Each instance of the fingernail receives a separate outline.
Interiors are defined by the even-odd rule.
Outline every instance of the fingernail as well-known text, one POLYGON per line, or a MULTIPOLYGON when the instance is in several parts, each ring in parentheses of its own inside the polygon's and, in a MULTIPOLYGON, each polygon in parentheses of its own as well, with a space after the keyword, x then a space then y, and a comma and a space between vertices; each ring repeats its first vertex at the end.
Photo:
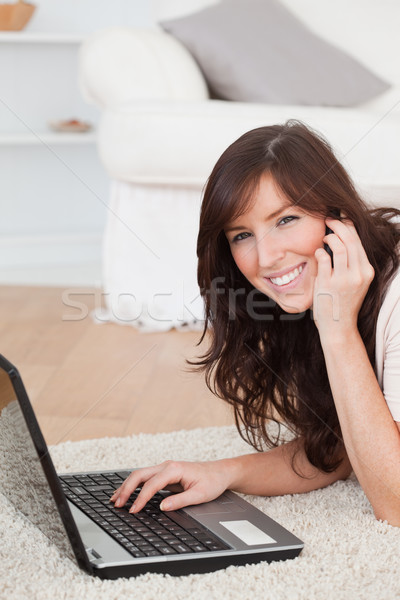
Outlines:
POLYGON ((164 511, 170 509, 170 502, 166 500, 163 500, 160 505, 160 509, 164 511))
POLYGON ((121 500, 122 499, 118 498, 115 503, 115 506, 119 507, 121 504, 121 500))
POLYGON ((134 513, 135 509, 136 509, 136 505, 134 504, 133 504, 130 509, 129 512, 130 513, 134 513))

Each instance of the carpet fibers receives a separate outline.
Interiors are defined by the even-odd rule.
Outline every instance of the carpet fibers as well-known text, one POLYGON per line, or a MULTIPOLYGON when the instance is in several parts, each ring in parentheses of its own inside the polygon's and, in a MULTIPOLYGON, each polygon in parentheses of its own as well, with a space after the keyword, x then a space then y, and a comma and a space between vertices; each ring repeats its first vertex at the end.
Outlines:
MULTIPOLYGON (((215 573, 182 577, 148 574, 135 578, 104 581, 85 574, 68 558, 60 555, 59 551, 43 534, 18 512, 4 495, 0 494, 0 598, 47 600, 118 600, 128 598, 142 600, 189 600, 212 599, 231 600, 351 599, 392 600, 400 597, 400 529, 376 520, 361 488, 354 477, 344 482, 339 482, 327 488, 306 494, 272 498, 247 497, 253 504, 279 522, 306 543, 301 555, 293 560, 229 568, 215 573)), ((133 467, 153 464, 168 458, 194 460, 215 459, 250 452, 233 427, 201 429, 154 435, 143 434, 126 438, 109 438, 61 444, 52 448, 51 453, 58 471, 65 472, 133 467)))

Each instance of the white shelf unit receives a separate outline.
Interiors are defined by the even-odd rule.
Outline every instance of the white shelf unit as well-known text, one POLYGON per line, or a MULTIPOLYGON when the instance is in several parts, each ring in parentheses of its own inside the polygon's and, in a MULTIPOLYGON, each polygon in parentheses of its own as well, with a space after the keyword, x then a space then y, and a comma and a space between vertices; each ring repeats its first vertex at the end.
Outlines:
POLYGON ((54 132, 44 131, 42 132, 12 133, 6 133, 0 134, 0 146, 17 145, 56 145, 75 144, 80 145, 95 144, 96 140, 96 133, 80 133, 54 132))
POLYGON ((2 83, 0 95, 0 159, 3 168, 0 183, 2 214, 0 221, 1 248, 0 259, 0 283, 28 283, 66 285, 99 285, 99 275, 101 268, 101 240, 105 222, 108 192, 108 179, 97 155, 96 138, 97 110, 85 103, 78 88, 77 74, 79 47, 86 35, 79 33, 25 32, 0 32, 0 75, 2 83), (76 118, 93 124, 93 130, 83 133, 53 132, 47 123, 52 120, 63 120, 76 118))
POLYGON ((0 43, 19 43, 23 44, 30 43, 68 44, 79 44, 86 38, 85 34, 67 33, 37 32, 13 31, 0 31, 0 43))
POLYGON ((67 33, 37 32, 28 32, 22 31, 18 32, 10 31, 0 31, 0 43, 19 43, 24 44, 29 43, 70 44, 79 44, 86 38, 85 34, 67 33))
MULTIPOLYGON (((1 74, 6 71, 6 81, 2 83, 3 93, 0 97, 0 103, 5 111, 9 110, 10 116, 18 119, 18 110, 13 109, 22 101, 17 97, 19 92, 31 101, 29 94, 29 89, 24 90, 17 79, 24 75, 21 65, 22 61, 26 59, 28 70, 30 64, 34 71, 39 67, 38 63, 45 54, 55 53, 53 65, 57 65, 57 46, 61 51, 62 62, 60 69, 57 85, 61 89, 72 82, 75 95, 79 95, 76 79, 77 73, 76 69, 72 77, 76 80, 71 82, 71 71, 64 76, 65 62, 69 60, 67 55, 75 56, 75 69, 77 65, 77 60, 79 48, 86 36, 80 33, 24 32, 4 32, 0 33, 0 47, 3 58, 0 62, 1 74), (15 88, 13 102, 9 102, 4 92, 7 88, 7 62, 10 58, 18 63, 14 66, 14 72, 8 74, 11 86, 15 88), (55 45, 55 49, 50 48, 55 45)), ((53 132, 48 124, 49 119, 42 119, 40 124, 26 122, 21 118, 21 127, 16 130, 8 127, 6 123, 0 121, 0 144, 28 144, 41 143, 41 140, 51 143, 93 143, 97 140, 94 134, 80 133, 53 132)), ((88 113, 88 107, 84 104, 83 99, 79 97, 80 109, 88 113)), ((35 84, 33 76, 28 79, 30 85, 35 84)), ((44 106, 49 103, 49 97, 43 103, 37 102, 44 106)), ((50 90, 55 99, 57 95, 56 90, 50 90)), ((77 116, 68 114, 64 118, 74 118, 77 116)), ((37 107, 33 104, 33 114, 37 107)), ((75 97, 75 111, 77 98, 75 97)))

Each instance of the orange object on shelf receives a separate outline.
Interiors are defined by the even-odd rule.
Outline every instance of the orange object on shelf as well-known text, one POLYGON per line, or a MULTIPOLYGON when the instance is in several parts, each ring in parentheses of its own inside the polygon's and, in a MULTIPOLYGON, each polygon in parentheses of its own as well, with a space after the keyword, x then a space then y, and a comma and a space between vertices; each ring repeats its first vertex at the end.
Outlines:
POLYGON ((18 0, 18 2, 11 4, 0 4, 0 30, 7 31, 18 31, 23 29, 27 24, 35 11, 36 5, 27 3, 22 0, 18 0))
POLYGON ((86 132, 91 130, 92 126, 90 123, 84 122, 78 119, 73 118, 73 119, 57 121, 49 121, 49 127, 53 130, 59 132, 86 132))

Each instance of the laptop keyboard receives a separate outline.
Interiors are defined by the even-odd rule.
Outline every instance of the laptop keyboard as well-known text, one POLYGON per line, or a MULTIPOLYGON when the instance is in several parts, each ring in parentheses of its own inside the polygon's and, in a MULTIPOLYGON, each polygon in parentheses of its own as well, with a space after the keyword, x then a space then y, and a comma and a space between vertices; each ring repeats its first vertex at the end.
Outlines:
POLYGON ((123 508, 116 508, 110 501, 110 497, 128 476, 130 472, 114 472, 116 473, 91 474, 68 476, 60 476, 61 485, 67 498, 110 535, 135 557, 154 557, 164 555, 173 555, 216 551, 230 548, 197 521, 180 512, 167 513, 160 510, 159 506, 164 496, 156 494, 139 513, 132 514, 128 512, 140 490, 138 488, 123 508))

